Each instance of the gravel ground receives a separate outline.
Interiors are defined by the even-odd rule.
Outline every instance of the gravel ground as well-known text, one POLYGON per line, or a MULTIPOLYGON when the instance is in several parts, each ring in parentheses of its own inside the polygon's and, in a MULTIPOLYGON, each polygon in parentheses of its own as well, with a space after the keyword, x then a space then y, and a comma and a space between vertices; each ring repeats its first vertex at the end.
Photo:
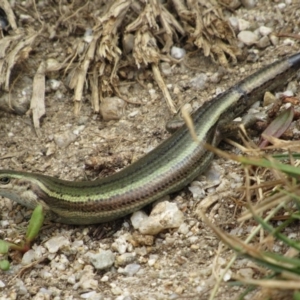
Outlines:
MULTIPOLYGON (((254 223, 241 225, 235 221, 241 210, 236 204, 242 195, 238 188, 243 185, 243 172, 237 163, 216 157, 210 170, 184 190, 165 199, 174 205, 178 223, 175 228, 166 229, 155 235, 140 232, 132 224, 139 215, 129 216, 119 221, 97 226, 69 226, 46 221, 31 250, 21 257, 17 254, 11 254, 12 265, 9 271, 0 273, 0 299, 149 299, 208 299, 216 283, 216 277, 221 274, 233 254, 232 250, 225 249, 209 228, 202 222, 198 212, 202 202, 210 202, 207 211, 208 217, 223 229, 242 238, 252 230, 254 223)), ((158 87, 150 80, 143 86, 136 83, 128 88, 130 99, 140 105, 128 104, 123 108, 120 120, 106 121, 93 113, 89 103, 83 105, 80 116, 74 117, 71 95, 58 77, 54 82, 46 81, 46 116, 42 121, 41 136, 37 137, 29 117, 10 114, 0 111, 0 168, 21 169, 45 174, 69 180, 89 179, 114 173, 154 148, 169 135, 165 129, 165 124, 171 115, 158 87)), ((166 74, 164 80, 179 105, 192 99, 191 107, 198 107, 205 101, 265 65, 286 55, 296 53, 300 44, 291 37, 276 38, 276 32, 298 33, 300 7, 296 15, 295 1, 259 1, 252 9, 241 7, 228 15, 244 50, 243 58, 227 70, 218 67, 200 53, 196 54, 175 66, 161 65, 162 72, 166 74)), ((0 238, 17 242, 23 237, 31 212, 7 199, 0 198, 1 219, 0 224, 0 238)), ((255 278, 259 273, 257 266, 245 259, 239 258, 226 276, 214 299, 236 299, 244 289, 227 285, 234 274, 255 278)), ((222 149, 236 150, 226 144, 221 144, 222 149)), ((248 299, 258 299, 258 294, 250 294, 248 299)), ((150 213, 153 207, 147 207, 144 212, 150 213)), ((292 228, 290 232, 299 232, 299 228, 292 228)), ((299 94, 298 82, 295 88, 299 94)), ((161 208, 168 211, 170 206, 161 208)))

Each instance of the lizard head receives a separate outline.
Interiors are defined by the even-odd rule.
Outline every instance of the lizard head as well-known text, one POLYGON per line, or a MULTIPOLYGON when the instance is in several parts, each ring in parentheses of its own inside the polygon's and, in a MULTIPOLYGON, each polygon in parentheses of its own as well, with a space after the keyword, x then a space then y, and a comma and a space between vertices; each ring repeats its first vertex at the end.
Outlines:
POLYGON ((34 177, 28 176, 29 173, 21 172, 6 170, 0 170, 0 196, 8 198, 19 203, 20 204, 25 206, 29 208, 34 208, 39 203, 37 195, 33 192, 32 186, 35 180, 34 177))

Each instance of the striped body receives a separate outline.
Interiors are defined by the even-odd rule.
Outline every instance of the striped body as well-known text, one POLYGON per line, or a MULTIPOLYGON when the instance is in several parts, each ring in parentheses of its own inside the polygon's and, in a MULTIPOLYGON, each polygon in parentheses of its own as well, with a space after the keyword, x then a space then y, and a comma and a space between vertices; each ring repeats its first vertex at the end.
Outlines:
MULTIPOLYGON (((193 180, 202 172, 206 170, 213 156, 211 152, 206 151, 203 146, 198 144, 193 141, 186 126, 183 126, 155 149, 128 167, 113 175, 99 180, 75 182, 62 180, 39 174, 6 170, 0 170, 0 196, 8 197, 30 208, 42 203, 50 216, 54 221, 71 224, 87 224, 100 223, 119 218, 139 209, 148 204, 166 195, 181 189, 193 180)), ((255 102, 260 99, 265 91, 283 87, 289 78, 294 75, 300 67, 300 53, 274 63, 260 70, 206 103, 195 112, 192 117, 194 122, 196 132, 199 140, 217 146, 221 139, 222 128, 238 116, 242 114, 255 102)))

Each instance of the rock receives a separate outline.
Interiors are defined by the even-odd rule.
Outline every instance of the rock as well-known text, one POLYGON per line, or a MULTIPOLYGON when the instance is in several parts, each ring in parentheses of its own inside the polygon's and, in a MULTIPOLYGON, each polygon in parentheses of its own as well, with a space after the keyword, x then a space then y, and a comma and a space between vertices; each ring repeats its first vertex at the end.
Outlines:
POLYGON ((263 36, 258 42, 257 44, 258 48, 262 49, 267 47, 271 44, 269 39, 268 36, 263 36))
POLYGON ((270 40, 272 44, 272 45, 277 46, 279 42, 279 39, 276 35, 272 34, 270 36, 270 40))
POLYGON ((100 113, 105 121, 114 120, 118 120, 122 117, 123 113, 123 109, 125 106, 125 101, 117 97, 107 97, 103 99, 103 100, 100 104, 100 113))
POLYGON ((165 75, 168 76, 172 74, 172 70, 171 65, 167 62, 162 62, 160 65, 161 72, 165 75))
POLYGON ((276 102, 277 100, 275 96, 270 92, 266 91, 268 92, 265 92, 263 100, 263 106, 267 106, 276 102))
POLYGON ((258 39, 258 36, 254 33, 250 31, 242 31, 237 35, 238 39, 246 45, 249 46, 253 45, 253 44, 257 43, 258 39))
POLYGON ((154 235, 166 229, 173 228, 178 228, 183 223, 184 217, 182 212, 180 211, 175 203, 171 203, 167 201, 163 201, 165 202, 158 203, 152 211, 149 217, 143 221, 140 225, 139 230, 142 234, 154 235))
POLYGON ((54 135, 54 141, 59 148, 65 148, 69 145, 76 140, 77 136, 72 132, 68 130, 64 132, 63 133, 54 135))
POLYGON ((70 245, 70 241, 63 236, 57 236, 50 239, 45 243, 45 247, 47 248, 50 253, 57 253, 59 249, 70 245))
POLYGON ((251 278, 253 277, 254 273, 254 272, 252 268, 245 268, 238 270, 238 273, 241 277, 250 279, 251 278))
POLYGON ((80 296, 82 299, 95 300, 103 300, 105 299, 104 296, 99 293, 94 292, 96 291, 90 291, 92 292, 87 292, 80 295, 80 296))
POLYGON ((241 4, 242 3, 244 7, 249 9, 254 7, 256 4, 256 0, 241 0, 241 4))
POLYGON ((141 223, 146 219, 148 218, 147 214, 143 211, 137 211, 133 213, 130 219, 131 219, 131 222, 134 228, 137 229, 139 228, 141 223))
POLYGON ((272 32, 272 28, 264 26, 260 26, 259 28, 259 32, 262 36, 266 36, 270 34, 272 32))
POLYGON ((114 264, 115 260, 115 256, 111 250, 100 250, 100 252, 96 254, 92 253, 87 253, 90 259, 90 261, 96 269, 101 270, 103 270, 109 268, 114 264))
POLYGON ((250 24, 251 26, 250 22, 243 19, 238 19, 238 27, 239 31, 244 31, 250 28, 250 24))
POLYGON ((112 250, 116 251, 120 254, 124 254, 126 251, 128 246, 128 242, 127 242, 125 237, 124 236, 120 236, 120 237, 116 239, 114 243, 113 243, 111 247, 112 249, 112 250))
POLYGON ((35 261, 35 251, 32 249, 31 249, 25 253, 22 258, 22 264, 24 265, 28 265, 34 261, 35 261))
POLYGON ((171 49, 171 56, 175 58, 176 59, 182 59, 186 53, 186 50, 185 49, 174 46, 171 49))
POLYGON ((192 89, 197 90, 203 90, 205 87, 206 81, 207 83, 207 78, 208 78, 206 74, 204 73, 199 73, 201 74, 197 74, 195 77, 190 80, 190 85, 192 89))
POLYGON ((118 273, 128 276, 132 276, 137 273, 140 269, 142 267, 138 264, 134 263, 128 265, 124 268, 120 268, 118 269, 118 273))
POLYGON ((117 257, 115 261, 116 265, 120 266, 124 266, 128 264, 133 262, 136 258, 136 254, 134 253, 124 253, 117 257))
POLYGON ((98 281, 94 279, 95 274, 93 272, 92 266, 89 265, 88 264, 80 274, 80 279, 78 283, 73 286, 74 290, 75 289, 81 288, 85 290, 91 289, 92 290, 96 290, 98 287, 98 281))

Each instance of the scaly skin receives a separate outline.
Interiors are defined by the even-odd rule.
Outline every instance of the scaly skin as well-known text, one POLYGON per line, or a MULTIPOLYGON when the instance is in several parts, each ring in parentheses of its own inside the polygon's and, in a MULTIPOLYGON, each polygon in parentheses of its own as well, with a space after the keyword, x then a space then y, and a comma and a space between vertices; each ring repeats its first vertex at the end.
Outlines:
POLYGON ((300 66, 300 53, 269 65, 238 83, 222 94, 207 102, 192 115, 197 136, 200 144, 193 141, 186 125, 179 129, 169 138, 148 154, 128 167, 113 175, 99 180, 75 182, 62 180, 39 174, 7 170, 0 170, 0 194, 30 208, 34 207, 38 204, 42 204, 50 217, 55 221, 64 223, 77 225, 99 223, 119 218, 137 210, 150 203, 166 195, 181 189, 193 180, 202 172, 206 170, 214 155, 203 147, 203 143, 209 143, 217 147, 222 138, 221 133, 223 128, 235 118, 241 115, 256 101, 260 99, 265 91, 280 88, 296 73, 300 66))

